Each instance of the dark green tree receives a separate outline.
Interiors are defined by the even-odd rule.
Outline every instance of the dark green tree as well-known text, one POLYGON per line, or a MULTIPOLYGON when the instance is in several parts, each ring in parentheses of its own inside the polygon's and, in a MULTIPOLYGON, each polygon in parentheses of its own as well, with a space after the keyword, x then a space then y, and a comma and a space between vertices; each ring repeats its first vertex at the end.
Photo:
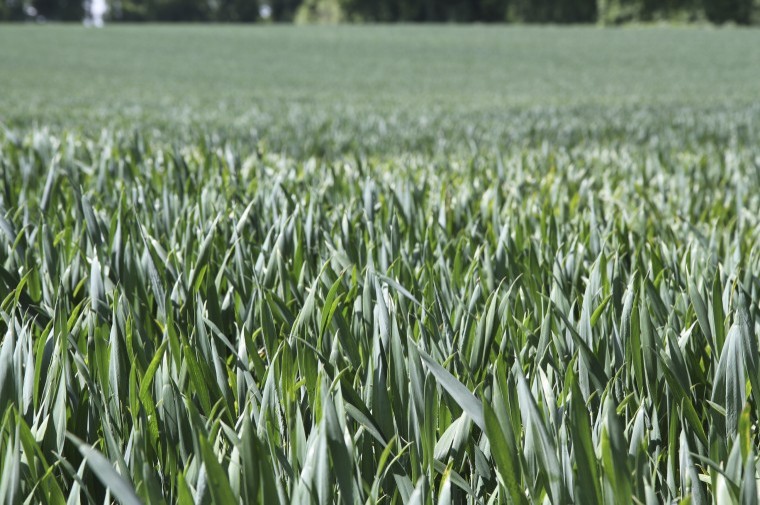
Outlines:
POLYGON ((715 23, 735 22, 741 24, 750 24, 753 12, 753 0, 705 0, 705 12, 709 20, 715 23))
POLYGON ((222 22, 239 22, 244 23, 257 21, 259 17, 259 12, 260 6, 258 1, 254 0, 219 0, 218 6, 213 14, 214 20, 222 22))
POLYGON ((196 0, 155 0, 155 17, 158 21, 175 22, 190 22, 207 21, 211 19, 211 11, 207 2, 196 0))
POLYGON ((37 10, 37 15, 49 20, 60 21, 81 21, 84 17, 84 9, 82 0, 34 0, 31 5, 37 10))
POLYGON ((155 21, 154 14, 150 0, 114 0, 109 5, 108 15, 110 20, 115 21, 135 22, 148 21, 155 21))
POLYGON ((19 21, 25 19, 24 5, 22 0, 0 0, 0 21, 19 21))

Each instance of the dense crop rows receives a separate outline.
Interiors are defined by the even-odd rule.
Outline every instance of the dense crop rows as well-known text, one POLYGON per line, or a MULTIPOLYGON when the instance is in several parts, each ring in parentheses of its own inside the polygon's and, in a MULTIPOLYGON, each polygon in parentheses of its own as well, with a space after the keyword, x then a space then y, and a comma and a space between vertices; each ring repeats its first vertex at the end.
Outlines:
POLYGON ((272 119, 265 130, 153 131, 113 127, 98 131, 16 125, 0 134, 0 499, 10 503, 224 503, 331 502, 358 503, 657 503, 669 501, 757 503, 760 358, 758 351, 760 283, 759 109, 670 109, 649 112, 532 110, 507 116, 349 117, 337 121, 272 119))

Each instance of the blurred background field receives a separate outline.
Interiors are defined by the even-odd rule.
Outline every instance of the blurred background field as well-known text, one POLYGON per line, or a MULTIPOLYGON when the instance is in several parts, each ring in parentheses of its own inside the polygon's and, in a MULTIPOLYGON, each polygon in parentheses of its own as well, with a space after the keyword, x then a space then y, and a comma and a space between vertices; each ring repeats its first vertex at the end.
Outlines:
POLYGON ((339 135, 351 135, 354 145, 388 140, 388 146, 405 146, 458 132, 486 137, 492 142, 529 136, 531 128, 550 136, 572 129, 604 124, 612 131, 647 128, 652 124, 688 125, 730 112, 731 122, 755 115, 760 88, 760 31, 725 28, 630 27, 618 30, 593 27, 391 26, 291 27, 285 26, 115 25, 99 31, 70 25, 26 26, 6 25, 0 31, 0 120, 7 124, 40 124, 92 130, 120 123, 133 127, 165 125, 174 129, 202 128, 277 141, 293 129, 301 131, 306 141, 345 142, 339 135))
POLYGON ((231 27, 192 25, 110 26, 102 31, 67 25, 39 27, 6 25, 0 31, 1 109, 6 116, 53 114, 74 107, 73 113, 111 109, 115 116, 127 107, 140 107, 150 114, 157 107, 201 106, 197 112, 213 114, 215 105, 226 104, 238 111, 288 102, 357 107, 380 106, 423 109, 433 107, 460 110, 498 110, 508 106, 619 105, 740 103, 757 99, 760 79, 760 31, 743 29, 636 27, 617 30, 592 27, 395 26, 289 27, 285 26, 231 27))

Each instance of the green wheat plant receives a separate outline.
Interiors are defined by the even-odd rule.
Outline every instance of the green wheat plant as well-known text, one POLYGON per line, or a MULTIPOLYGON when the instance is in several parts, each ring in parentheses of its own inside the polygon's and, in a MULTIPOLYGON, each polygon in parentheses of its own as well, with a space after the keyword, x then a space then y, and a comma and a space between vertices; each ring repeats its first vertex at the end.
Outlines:
POLYGON ((648 111, 636 127, 613 115, 578 117, 548 109, 491 120, 496 130, 474 130, 444 114, 432 117, 427 137, 412 120, 401 118, 389 134, 348 113, 342 122, 281 126, 257 143, 233 132, 162 134, 113 126, 100 131, 27 125, 6 126, 0 138, 0 496, 5 503, 97 504, 104 503, 490 503, 757 503, 760 400, 759 308, 760 294, 760 157, 757 112, 685 111, 680 127, 669 111, 648 111), (344 142, 361 124, 365 130, 355 143, 344 142))

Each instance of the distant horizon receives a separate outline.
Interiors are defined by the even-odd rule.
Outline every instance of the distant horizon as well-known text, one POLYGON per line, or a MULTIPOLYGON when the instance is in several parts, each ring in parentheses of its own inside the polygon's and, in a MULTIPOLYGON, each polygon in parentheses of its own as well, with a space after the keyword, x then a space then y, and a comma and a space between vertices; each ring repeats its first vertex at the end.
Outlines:
POLYGON ((647 0, 446 0, 432 2, 426 0, 221 0, 210 2, 203 0, 84 0, 80 3, 70 0, 0 0, 0 20, 13 21, 36 20, 87 21, 97 25, 102 21, 121 22, 264 22, 308 24, 373 23, 511 23, 589 24, 618 25, 632 23, 654 23, 665 22, 677 24, 697 23, 755 25, 760 24, 760 0, 675 0, 665 3, 647 0))

